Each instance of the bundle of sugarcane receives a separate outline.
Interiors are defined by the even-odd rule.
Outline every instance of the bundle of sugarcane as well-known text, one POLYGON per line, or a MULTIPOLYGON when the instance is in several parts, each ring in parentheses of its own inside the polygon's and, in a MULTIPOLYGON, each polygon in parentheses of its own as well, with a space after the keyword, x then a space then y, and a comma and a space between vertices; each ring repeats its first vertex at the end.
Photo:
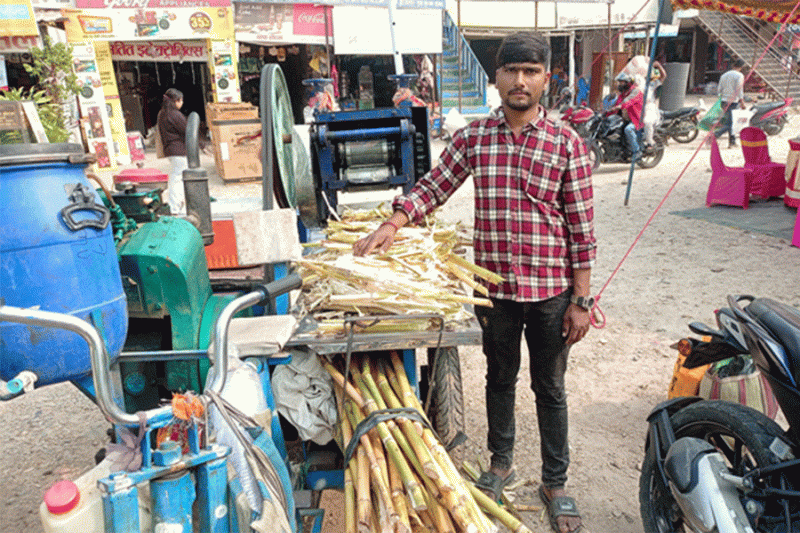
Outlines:
POLYGON ((372 419, 356 437, 357 441, 344 472, 346 533, 370 533, 374 532, 411 533, 430 531, 446 533, 483 533, 496 532, 497 528, 486 513, 497 518, 511 531, 517 533, 530 532, 525 525, 461 477, 444 448, 430 428, 419 401, 412 392, 399 355, 393 351, 389 362, 384 358, 371 360, 369 356, 358 356, 352 361, 347 384, 342 372, 324 358, 323 365, 337 384, 337 404, 339 408, 343 451, 347 448, 359 423, 372 414, 372 419), (384 409, 404 409, 403 412, 375 413, 384 409))
MULTIPOLYGON (((320 333, 342 332, 341 318, 347 315, 367 316, 382 315, 436 314, 444 316, 447 323, 468 320, 473 316, 463 304, 491 306, 486 288, 477 281, 476 277, 495 283, 503 282, 503 278, 464 259, 464 243, 468 241, 460 224, 446 225, 432 216, 421 226, 405 226, 397 232, 394 243, 386 253, 376 253, 366 257, 355 257, 352 253, 353 243, 376 230, 389 214, 384 207, 367 211, 346 210, 341 221, 329 221, 325 239, 310 244, 318 250, 298 261, 299 271, 303 279, 303 290, 298 301, 301 314, 311 314, 318 321, 320 333), (479 297, 472 296, 472 291, 479 293, 479 297)), ((386 330, 417 330, 432 327, 430 322, 404 322, 382 322, 371 327, 371 331, 386 330)))

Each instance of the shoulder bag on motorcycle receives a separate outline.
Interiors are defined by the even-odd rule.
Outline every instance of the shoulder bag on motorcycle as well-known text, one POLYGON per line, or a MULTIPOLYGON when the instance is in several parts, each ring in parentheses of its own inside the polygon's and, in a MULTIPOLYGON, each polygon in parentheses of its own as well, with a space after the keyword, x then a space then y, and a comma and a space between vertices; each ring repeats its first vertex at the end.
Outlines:
POLYGON ((701 380, 698 395, 707 399, 718 399, 741 404, 757 410, 775 420, 780 409, 767 381, 753 363, 751 357, 743 355, 714 363, 708 369, 701 380))

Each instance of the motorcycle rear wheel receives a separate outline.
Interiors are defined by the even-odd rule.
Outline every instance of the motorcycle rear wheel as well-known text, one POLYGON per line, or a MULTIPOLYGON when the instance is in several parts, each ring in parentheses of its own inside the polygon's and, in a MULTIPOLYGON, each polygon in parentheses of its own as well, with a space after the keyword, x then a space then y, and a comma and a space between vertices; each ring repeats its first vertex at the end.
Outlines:
POLYGON ((637 163, 639 167, 647 169, 656 167, 663 157, 665 149, 663 142, 659 139, 656 139, 654 146, 645 147, 641 156, 637 163))
MULTIPOLYGON (((782 438, 784 432, 774 421, 755 410, 738 404, 717 400, 708 400, 691 404, 672 415, 671 419, 676 439, 687 436, 703 439, 715 446, 725 459, 731 472, 736 475, 741 475, 755 468, 777 463, 781 461, 769 448, 776 438, 782 438)), ((693 531, 684 521, 680 509, 659 475, 653 450, 647 448, 641 470, 639 498, 641 515, 645 533, 676 533, 693 531)), ((774 498, 770 501, 760 501, 765 507, 756 530, 760 533, 777 533, 786 529, 782 521, 782 507, 774 498)), ((793 514, 798 512, 798 508, 791 508, 793 514)))
POLYGON ((695 122, 691 121, 683 121, 677 125, 679 129, 670 136, 677 142, 682 143, 691 143, 698 135, 699 131, 695 122))

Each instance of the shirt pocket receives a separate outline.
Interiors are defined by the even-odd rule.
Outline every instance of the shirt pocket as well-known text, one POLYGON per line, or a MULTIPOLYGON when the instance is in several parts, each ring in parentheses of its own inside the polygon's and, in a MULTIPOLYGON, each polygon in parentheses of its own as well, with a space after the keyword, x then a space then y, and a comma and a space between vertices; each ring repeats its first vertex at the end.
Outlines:
POLYGON ((538 154, 523 164, 519 170, 523 191, 533 202, 553 203, 559 196, 561 187, 561 177, 567 167, 567 158, 557 153, 538 154))

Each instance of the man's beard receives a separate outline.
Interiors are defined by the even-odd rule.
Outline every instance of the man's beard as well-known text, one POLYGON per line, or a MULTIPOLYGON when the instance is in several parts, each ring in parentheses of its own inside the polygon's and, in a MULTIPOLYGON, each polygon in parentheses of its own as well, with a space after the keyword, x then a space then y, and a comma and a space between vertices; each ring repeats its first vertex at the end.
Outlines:
POLYGON ((527 111, 534 107, 536 103, 530 96, 527 100, 521 101, 513 101, 510 95, 504 102, 505 106, 513 110, 522 112, 527 111))

